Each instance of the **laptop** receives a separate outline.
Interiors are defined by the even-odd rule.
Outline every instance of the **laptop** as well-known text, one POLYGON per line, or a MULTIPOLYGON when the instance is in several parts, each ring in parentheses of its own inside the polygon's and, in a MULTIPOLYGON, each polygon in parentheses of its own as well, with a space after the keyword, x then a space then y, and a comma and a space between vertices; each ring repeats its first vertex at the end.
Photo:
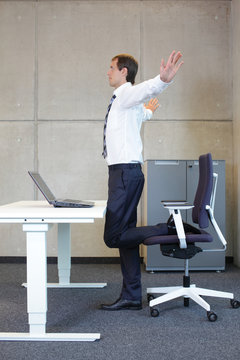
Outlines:
POLYGON ((73 207, 82 208, 94 207, 94 202, 78 200, 66 199, 56 199, 52 192, 51 192, 49 188, 42 178, 39 173, 36 172, 28 171, 29 174, 38 188, 42 193, 44 197, 45 197, 49 204, 53 205, 55 207, 66 207, 75 208, 73 207))

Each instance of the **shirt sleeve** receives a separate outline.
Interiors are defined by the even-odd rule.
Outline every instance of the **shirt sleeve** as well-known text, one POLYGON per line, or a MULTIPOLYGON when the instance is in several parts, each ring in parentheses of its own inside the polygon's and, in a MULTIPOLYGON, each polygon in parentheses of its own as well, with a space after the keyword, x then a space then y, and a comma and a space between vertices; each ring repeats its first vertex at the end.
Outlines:
POLYGON ((154 78, 143 82, 137 85, 126 88, 122 95, 121 96, 121 106, 125 108, 130 108, 130 107, 138 105, 145 102, 148 99, 154 97, 158 95, 168 87, 172 82, 168 83, 161 81, 160 76, 161 75, 159 75, 154 78))

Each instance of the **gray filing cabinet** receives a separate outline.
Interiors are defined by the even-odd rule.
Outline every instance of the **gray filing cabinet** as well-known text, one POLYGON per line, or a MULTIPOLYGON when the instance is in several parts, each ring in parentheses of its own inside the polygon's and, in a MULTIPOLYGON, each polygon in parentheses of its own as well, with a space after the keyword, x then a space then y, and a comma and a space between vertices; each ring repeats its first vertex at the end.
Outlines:
MULTIPOLYGON (((169 216, 168 210, 164 209, 160 200, 186 200, 190 203, 193 203, 198 182, 199 172, 198 160, 179 160, 174 161, 160 160, 149 160, 144 163, 145 183, 143 195, 143 221, 144 225, 154 225, 160 222, 166 222, 169 216)), ((183 261, 179 259, 171 258, 162 255, 158 244, 153 246, 143 247, 144 259, 146 270, 151 271, 183 270, 183 261)), ((217 222, 224 236, 225 236, 225 160, 215 160, 213 163, 213 171, 218 174, 218 181, 214 214, 217 222)), ((225 252, 212 251, 197 254, 196 256, 189 260, 190 269, 195 270, 225 270, 225 252)), ((205 230, 213 234, 214 240, 212 243, 200 244, 201 248, 221 248, 221 244, 211 224, 205 230)), ((190 210, 182 212, 183 220, 192 224, 192 212, 190 210)))

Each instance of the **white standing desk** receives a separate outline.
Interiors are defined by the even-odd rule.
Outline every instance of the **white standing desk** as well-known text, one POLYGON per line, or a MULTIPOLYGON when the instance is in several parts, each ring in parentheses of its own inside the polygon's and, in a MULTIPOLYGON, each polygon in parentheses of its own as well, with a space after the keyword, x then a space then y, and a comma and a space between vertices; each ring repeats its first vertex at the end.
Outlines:
POLYGON ((5 205, 0 207, 0 223, 21 223, 24 232, 26 232, 27 256, 27 283, 22 285, 27 287, 27 306, 29 329, 29 333, 0 333, 0 340, 14 340, 21 341, 25 340, 40 341, 94 341, 101 338, 99 333, 46 333, 47 297, 47 287, 60 287, 101 288, 107 285, 106 283, 70 283, 71 257, 71 246, 70 223, 93 223, 95 218, 103 218, 106 210, 106 201, 96 201, 95 206, 91 208, 54 208, 45 201, 21 201, 5 205), (47 232, 54 223, 58 224, 58 267, 59 283, 47 284, 47 232))

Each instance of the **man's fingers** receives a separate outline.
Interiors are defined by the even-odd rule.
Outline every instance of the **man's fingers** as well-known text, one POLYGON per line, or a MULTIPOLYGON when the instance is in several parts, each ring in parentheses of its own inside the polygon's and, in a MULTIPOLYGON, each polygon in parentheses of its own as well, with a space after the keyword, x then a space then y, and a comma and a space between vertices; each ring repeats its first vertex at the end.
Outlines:
POLYGON ((176 69, 176 73, 178 71, 181 66, 182 66, 184 62, 182 61, 177 65, 176 69))
POLYGON ((173 62, 175 65, 182 56, 182 55, 179 50, 176 55, 175 55, 173 59, 173 62))
POLYGON ((160 66, 160 71, 163 71, 165 66, 164 61, 164 59, 162 58, 160 66))
POLYGON ((169 63, 173 63, 174 59, 174 58, 176 51, 175 50, 173 51, 172 52, 169 57, 168 62, 169 63))
POLYGON ((173 64, 175 65, 182 56, 181 52, 179 51, 176 53, 175 49, 170 55, 167 62, 167 65, 173 64))

